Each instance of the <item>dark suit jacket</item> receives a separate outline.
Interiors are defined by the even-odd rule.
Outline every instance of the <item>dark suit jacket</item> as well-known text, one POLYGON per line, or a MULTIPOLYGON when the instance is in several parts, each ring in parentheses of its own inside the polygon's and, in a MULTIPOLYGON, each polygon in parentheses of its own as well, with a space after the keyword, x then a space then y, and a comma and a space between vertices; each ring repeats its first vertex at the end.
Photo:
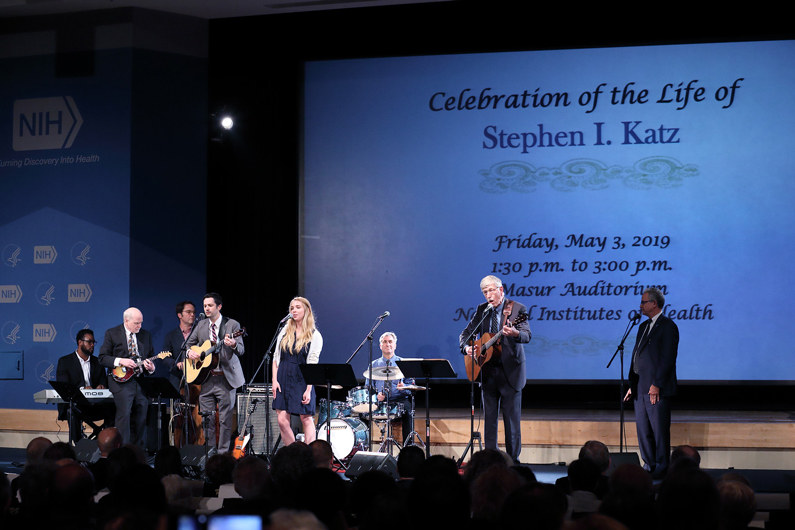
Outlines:
POLYGON ((633 399, 638 399, 640 394, 648 393, 650 386, 655 384, 660 390, 660 395, 664 397, 675 396, 677 389, 676 362, 678 350, 679 335, 678 328, 674 321, 664 315, 660 314, 655 325, 642 344, 640 342, 651 319, 648 319, 639 326, 634 352, 638 351, 637 360, 640 374, 636 374, 634 369, 635 361, 634 354, 630 365, 629 376, 633 399))
MULTIPOLYGON (((82 387, 85 385, 83 373, 80 362, 75 351, 69 354, 59 358, 56 371, 56 380, 58 381, 76 384, 82 387)), ((105 368, 101 366, 98 359, 93 354, 90 358, 90 387, 95 388, 101 385, 108 389, 107 375, 105 368)), ((62 421, 66 420, 66 412, 68 408, 68 404, 58 404, 58 420, 62 421)))
MULTIPOLYGON (((130 357, 127 343, 126 332, 123 324, 107 330, 104 337, 103 343, 100 349, 99 360, 101 365, 111 370, 114 368, 115 357, 130 357)), ((151 335, 146 330, 142 329, 136 335, 139 355, 143 358, 153 357, 154 353, 151 335)), ((130 380, 124 383, 119 383, 111 377, 108 378, 109 389, 114 393, 118 392, 123 384, 127 384, 130 380)))
MULTIPOLYGON (((525 366, 525 356, 523 344, 530 342, 531 336, 528 322, 526 321, 516 326, 520 333, 518 337, 503 336, 501 340, 502 348, 500 359, 502 368, 505 372, 506 378, 513 389, 519 391, 525 386, 527 377, 525 366)), ((484 302, 478 306, 473 317, 459 338, 460 346, 463 352, 466 345, 465 340, 483 317, 488 302, 484 302)), ((514 301, 512 311, 509 317, 513 323, 520 313, 527 313, 526 307, 520 303, 514 301)), ((477 334, 481 335, 489 331, 490 319, 486 319, 477 334)), ((490 360, 482 369, 490 369, 489 365, 497 364, 490 360)), ((504 325, 505 317, 500 315, 500 326, 504 325)), ((510 301, 506 297, 505 304, 510 301)))
POLYGON ((183 355, 180 355, 180 348, 184 341, 181 329, 178 327, 166 334, 163 347, 163 351, 171 352, 172 356, 155 362, 156 368, 156 372, 152 375, 155 377, 167 377, 175 388, 179 388, 182 377, 182 372, 176 367, 177 363, 183 361, 183 355))

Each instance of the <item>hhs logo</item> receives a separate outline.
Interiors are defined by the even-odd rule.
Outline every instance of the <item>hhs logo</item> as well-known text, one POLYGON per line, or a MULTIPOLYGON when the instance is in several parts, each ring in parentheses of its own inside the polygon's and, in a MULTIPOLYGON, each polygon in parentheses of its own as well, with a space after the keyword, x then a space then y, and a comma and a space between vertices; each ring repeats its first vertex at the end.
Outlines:
POLYGON ((18 100, 14 101, 13 124, 13 150, 18 151, 70 148, 83 122, 82 118, 71 96, 59 97, 41 98, 18 100))

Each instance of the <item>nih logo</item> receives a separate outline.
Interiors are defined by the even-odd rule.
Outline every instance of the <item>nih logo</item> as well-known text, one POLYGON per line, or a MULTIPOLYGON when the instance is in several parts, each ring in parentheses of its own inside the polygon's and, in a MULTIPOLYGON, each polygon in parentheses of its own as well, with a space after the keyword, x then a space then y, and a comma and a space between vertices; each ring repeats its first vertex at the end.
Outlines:
POLYGON ((14 151, 22 151, 70 148, 83 122, 82 118, 71 96, 15 100, 13 111, 13 130, 12 134, 14 151))

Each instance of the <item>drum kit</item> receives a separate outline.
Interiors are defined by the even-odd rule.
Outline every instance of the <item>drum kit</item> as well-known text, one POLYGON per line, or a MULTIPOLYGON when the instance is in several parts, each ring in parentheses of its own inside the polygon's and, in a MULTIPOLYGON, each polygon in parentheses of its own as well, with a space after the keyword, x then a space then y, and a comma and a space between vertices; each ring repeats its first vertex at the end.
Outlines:
MULTIPOLYGON (((372 406, 372 419, 381 429, 381 444, 378 452, 391 452, 391 443, 401 447, 391 436, 391 421, 400 418, 405 414, 410 414, 411 431, 406 438, 404 445, 412 444, 415 436, 421 446, 425 445, 414 428, 414 394, 419 391, 425 391, 426 387, 415 385, 403 385, 400 389, 411 390, 411 411, 405 411, 403 403, 389 403, 389 397, 383 402, 377 401, 377 392, 370 393, 369 387, 359 386, 349 390, 346 401, 330 401, 330 420, 327 416, 329 405, 325 398, 319 399, 318 438, 329 441, 334 455, 340 461, 352 458, 355 452, 369 450, 369 428, 363 420, 367 420, 372 406), (327 440, 328 429, 331 439, 327 440), (330 421, 330 429, 325 424, 330 421)), ((405 378, 398 367, 391 366, 372 368, 372 379, 378 381, 392 381, 405 378)), ((369 368, 363 374, 365 378, 369 378, 370 372, 369 368)), ((384 389, 388 392, 387 384, 384 389)))

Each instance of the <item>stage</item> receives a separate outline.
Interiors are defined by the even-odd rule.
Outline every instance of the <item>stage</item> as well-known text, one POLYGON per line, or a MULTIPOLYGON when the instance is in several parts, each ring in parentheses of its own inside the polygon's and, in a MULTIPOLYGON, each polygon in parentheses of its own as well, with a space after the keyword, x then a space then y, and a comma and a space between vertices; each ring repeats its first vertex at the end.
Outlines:
MULTIPOLYGON (((795 425, 791 411, 675 411, 672 416, 672 446, 684 444, 696 447, 702 455, 702 467, 718 469, 795 469, 795 425)), ((576 458, 582 443, 593 439, 603 441, 613 453, 619 452, 619 411, 566 409, 525 409, 522 413, 522 462, 528 464, 550 464, 567 463, 576 458)), ((54 441, 68 441, 66 422, 56 421, 56 411, 54 405, 51 410, 0 409, 0 448, 24 448, 31 439, 37 436, 45 436, 54 441)), ((432 408, 430 412, 430 435, 431 453, 460 458, 470 438, 470 413, 468 408, 432 408)), ((631 408, 626 411, 625 451, 637 452, 634 412, 631 408)), ((415 428, 422 440, 426 440, 425 410, 418 407, 415 418, 415 428)), ((483 433, 482 416, 476 408, 475 430, 483 433)), ((394 426, 394 439, 403 440, 400 425, 397 421, 394 426)), ((376 448, 380 434, 377 429, 374 435, 376 448)))

